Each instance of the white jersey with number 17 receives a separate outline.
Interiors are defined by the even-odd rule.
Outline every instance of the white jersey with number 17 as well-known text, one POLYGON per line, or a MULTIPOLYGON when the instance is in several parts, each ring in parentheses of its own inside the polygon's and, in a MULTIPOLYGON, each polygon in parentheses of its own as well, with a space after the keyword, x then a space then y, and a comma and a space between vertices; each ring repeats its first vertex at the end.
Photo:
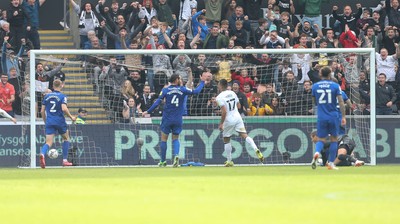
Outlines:
POLYGON ((229 90, 225 90, 218 95, 216 99, 217 102, 220 107, 225 106, 227 112, 225 120, 225 123, 235 123, 239 120, 242 120, 240 113, 238 111, 237 105, 239 102, 239 100, 237 96, 234 91, 229 90))

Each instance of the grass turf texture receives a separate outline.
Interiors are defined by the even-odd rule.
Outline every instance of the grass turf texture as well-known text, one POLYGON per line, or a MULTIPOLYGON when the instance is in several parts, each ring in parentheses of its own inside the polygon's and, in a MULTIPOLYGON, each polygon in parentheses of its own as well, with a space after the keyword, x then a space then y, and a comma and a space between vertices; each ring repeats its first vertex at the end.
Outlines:
POLYGON ((342 168, 338 171, 329 171, 322 167, 312 170, 308 165, 298 167, 184 167, 176 169, 168 168, 109 168, 87 169, 0 169, 0 205, 1 223, 70 223, 74 224, 83 223, 244 223, 386 223, 400 223, 400 166, 352 167, 342 168))

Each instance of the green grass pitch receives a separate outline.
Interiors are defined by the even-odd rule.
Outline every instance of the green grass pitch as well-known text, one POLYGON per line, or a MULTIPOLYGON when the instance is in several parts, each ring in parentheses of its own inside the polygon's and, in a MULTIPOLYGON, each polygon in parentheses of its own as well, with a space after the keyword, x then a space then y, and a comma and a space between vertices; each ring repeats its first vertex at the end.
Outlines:
POLYGON ((207 224, 220 223, 331 223, 380 223, 400 224, 400 166, 350 167, 342 168, 338 171, 329 171, 319 166, 316 171, 307 166, 292 166, 266 167, 183 167, 175 169, 171 168, 107 168, 85 169, 0 169, 0 222, 4 224, 19 223, 27 224, 38 223, 67 223, 71 224, 90 223, 203 223, 207 224))

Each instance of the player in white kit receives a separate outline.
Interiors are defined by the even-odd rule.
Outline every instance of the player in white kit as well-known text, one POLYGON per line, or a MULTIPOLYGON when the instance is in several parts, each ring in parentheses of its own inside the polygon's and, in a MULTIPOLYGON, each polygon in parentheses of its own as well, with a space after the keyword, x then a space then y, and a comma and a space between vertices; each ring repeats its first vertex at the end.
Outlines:
POLYGON ((228 84, 227 80, 223 79, 219 81, 218 88, 220 92, 216 99, 217 103, 221 108, 221 120, 219 125, 219 129, 224 132, 223 133, 224 149, 226 153, 227 160, 224 165, 228 167, 234 165, 231 154, 232 150, 232 146, 230 142, 230 138, 234 132, 234 131, 238 132, 241 137, 246 140, 247 143, 255 150, 256 154, 262 164, 264 160, 263 155, 254 142, 252 138, 248 136, 241 116, 238 111, 238 105, 240 106, 239 100, 236 94, 232 91, 227 89, 228 84))

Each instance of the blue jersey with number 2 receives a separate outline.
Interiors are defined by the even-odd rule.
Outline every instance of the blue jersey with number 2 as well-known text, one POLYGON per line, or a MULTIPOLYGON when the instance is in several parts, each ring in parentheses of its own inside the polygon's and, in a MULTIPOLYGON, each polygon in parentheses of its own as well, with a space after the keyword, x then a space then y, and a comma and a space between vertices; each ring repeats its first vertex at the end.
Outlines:
POLYGON ((53 125, 62 125, 66 124, 64 114, 62 110, 62 104, 67 104, 67 100, 66 96, 62 93, 58 91, 54 91, 54 92, 46 94, 46 95, 42 103, 45 107, 46 115, 46 126, 53 125))
POLYGON ((332 118, 338 118, 340 113, 337 109, 338 104, 337 100, 337 96, 342 94, 340 88, 338 84, 330 80, 323 80, 314 84, 312 88, 312 94, 315 100, 317 107, 318 120, 329 120, 332 118))

